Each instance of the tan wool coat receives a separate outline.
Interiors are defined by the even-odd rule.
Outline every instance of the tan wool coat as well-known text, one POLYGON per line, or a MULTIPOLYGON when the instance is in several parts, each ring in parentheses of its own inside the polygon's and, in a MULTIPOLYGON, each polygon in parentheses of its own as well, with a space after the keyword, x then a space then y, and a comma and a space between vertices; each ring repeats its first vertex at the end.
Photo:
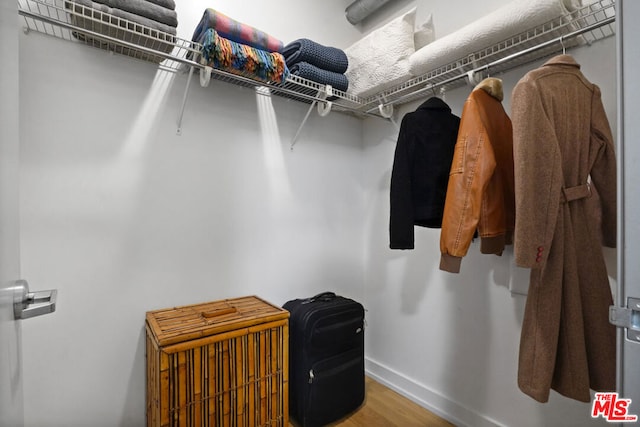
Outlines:
POLYGON ((570 55, 559 55, 524 76, 514 88, 512 96, 512 117, 514 136, 514 162, 516 209, 516 225, 514 233, 515 256, 518 266, 531 268, 530 284, 522 326, 519 361, 518 383, 521 390, 540 402, 547 402, 551 388, 568 397, 581 401, 590 402, 589 390, 610 391, 615 389, 615 329, 608 321, 608 308, 613 302, 601 245, 616 247, 616 164, 612 134, 602 103, 599 88, 587 80, 580 70, 580 66, 570 55))

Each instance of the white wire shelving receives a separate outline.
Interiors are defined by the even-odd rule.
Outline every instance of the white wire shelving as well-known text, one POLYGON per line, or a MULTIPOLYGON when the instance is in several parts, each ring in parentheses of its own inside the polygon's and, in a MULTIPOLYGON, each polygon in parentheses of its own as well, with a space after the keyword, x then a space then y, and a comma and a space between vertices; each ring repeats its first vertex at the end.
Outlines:
POLYGON ((615 0, 599 0, 573 12, 550 21, 463 57, 408 81, 394 88, 379 93, 364 100, 361 111, 374 112, 379 109, 380 105, 401 105, 427 96, 436 89, 443 91, 459 87, 469 82, 469 77, 475 74, 479 77, 484 73, 495 75, 534 61, 559 53, 564 49, 592 43, 615 34, 615 0))
POLYGON ((563 17, 558 18, 433 70, 393 88, 365 98, 329 88, 324 85, 292 75, 283 84, 269 84, 220 70, 207 67, 194 59, 199 57, 202 45, 85 6, 70 0, 18 0, 18 14, 23 18, 25 31, 34 31, 72 42, 96 47, 140 60, 157 63, 160 68, 172 72, 190 72, 179 122, 179 130, 192 74, 210 72, 212 79, 247 87, 314 106, 317 104, 321 115, 331 110, 350 113, 360 116, 377 116, 392 120, 394 107, 436 94, 468 83, 470 78, 488 73, 496 75, 527 63, 558 53, 564 48, 592 43, 615 34, 615 0, 599 0, 563 17))

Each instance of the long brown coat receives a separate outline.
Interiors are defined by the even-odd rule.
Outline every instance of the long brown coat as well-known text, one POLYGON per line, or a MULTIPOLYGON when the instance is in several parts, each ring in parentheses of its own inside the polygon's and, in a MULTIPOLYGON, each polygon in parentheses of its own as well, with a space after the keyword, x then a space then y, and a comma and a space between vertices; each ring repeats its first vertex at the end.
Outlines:
POLYGON ((516 223, 514 239, 516 264, 531 269, 530 284, 523 321, 520 347, 518 383, 522 391, 539 401, 547 402, 550 388, 571 398, 586 402, 590 400, 589 389, 604 391, 615 389, 615 329, 608 321, 608 307, 613 303, 601 245, 616 247, 616 166, 612 134, 601 100, 599 88, 584 77, 577 62, 570 55, 560 55, 551 59, 541 67, 530 72, 519 81, 512 93, 512 116, 514 135, 514 162, 516 205, 516 223))

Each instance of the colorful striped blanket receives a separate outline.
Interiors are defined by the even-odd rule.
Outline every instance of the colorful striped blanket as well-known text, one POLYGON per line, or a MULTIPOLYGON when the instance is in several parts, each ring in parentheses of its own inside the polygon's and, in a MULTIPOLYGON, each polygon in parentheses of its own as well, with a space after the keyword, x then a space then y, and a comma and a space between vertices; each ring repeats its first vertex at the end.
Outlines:
POLYGON ((283 42, 268 34, 255 28, 237 21, 211 8, 207 8, 205 11, 201 20, 193 33, 192 40, 201 43, 208 29, 214 29, 221 37, 234 42, 250 46, 264 51, 273 52, 279 52, 283 46, 283 42))
POLYGON ((279 84, 283 83, 290 74, 282 55, 277 52, 269 52, 223 38, 214 30, 210 28, 204 33, 202 43, 202 56, 208 66, 263 82, 279 84))

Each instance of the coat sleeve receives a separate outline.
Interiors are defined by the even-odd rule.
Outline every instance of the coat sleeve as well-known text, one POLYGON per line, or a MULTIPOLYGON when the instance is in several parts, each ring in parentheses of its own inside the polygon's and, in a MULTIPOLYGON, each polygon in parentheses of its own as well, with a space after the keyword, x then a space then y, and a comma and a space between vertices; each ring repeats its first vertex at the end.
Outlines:
POLYGON ((412 191, 412 173, 413 165, 412 144, 407 133, 407 116, 405 116, 402 121, 400 130, 396 146, 392 171, 390 194, 390 223, 389 227, 390 235, 390 249, 414 249, 414 211, 412 191))
POLYGON ((480 118, 479 105, 471 95, 464 105, 447 188, 440 242, 441 256, 440 269, 457 274, 460 270, 461 260, 467 253, 479 221, 483 194, 496 166, 495 159, 491 146, 491 142, 487 140, 487 133, 480 118))
POLYGON ((514 245, 515 261, 518 266, 529 268, 541 268, 546 262, 556 226, 563 182, 560 150, 554 128, 545 111, 538 89, 530 82, 521 80, 512 91, 512 112, 514 155, 514 171, 516 210, 516 218, 514 234, 514 245))
POLYGON ((595 160, 590 172, 592 183, 597 190, 600 197, 601 206, 602 242, 607 247, 616 247, 616 228, 617 224, 616 207, 617 192, 616 183, 617 177, 614 144, 610 127, 601 99, 600 89, 595 85, 592 98, 591 137, 591 146, 598 150, 595 160))

